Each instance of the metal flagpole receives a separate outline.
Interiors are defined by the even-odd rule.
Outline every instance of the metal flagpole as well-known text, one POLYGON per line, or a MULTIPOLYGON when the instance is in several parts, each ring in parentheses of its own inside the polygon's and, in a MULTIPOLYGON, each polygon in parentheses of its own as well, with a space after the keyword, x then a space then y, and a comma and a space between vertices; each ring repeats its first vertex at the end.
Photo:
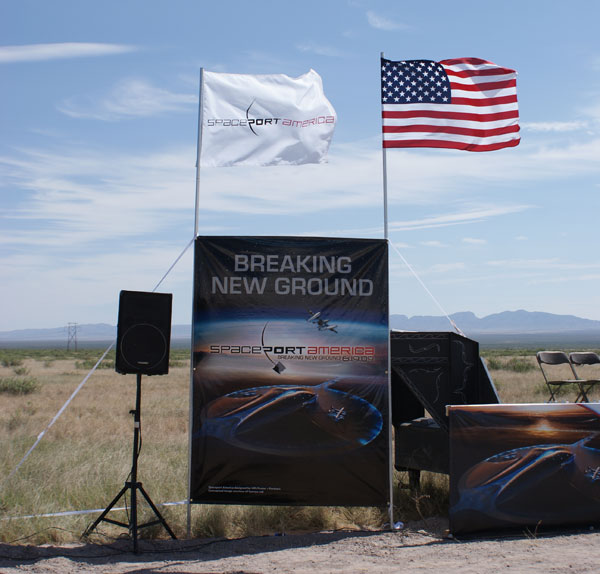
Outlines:
MULTIPOLYGON (((392 438, 393 434, 392 423, 392 407, 391 384, 391 344, 389 326, 390 324, 389 319, 390 311, 388 302, 388 362, 387 366, 388 402, 388 464, 389 486, 389 516, 390 530, 394 530, 394 507, 393 484, 393 449, 392 438)), ((388 299, 389 297, 389 246, 388 223, 387 186, 387 160, 386 149, 382 143, 383 192, 384 222, 384 238, 388 244, 388 299)), ((384 57, 384 53, 380 52, 380 62, 384 57)), ((383 114, 383 100, 380 105, 383 114)))
MULTIPOLYGON (((192 458, 192 422, 193 410, 194 354, 193 350, 194 332, 194 318, 193 314, 194 300, 193 294, 192 301, 191 336, 190 341, 190 377, 189 400, 188 441, 188 478, 187 501, 187 538, 191 538, 191 478, 192 468, 191 464, 192 458)), ((194 235, 194 242, 198 235, 199 225, 200 169, 201 148, 202 140, 202 112, 203 78, 204 80, 203 68, 200 69, 199 86, 198 129, 197 142, 196 177, 195 200, 194 235)))
POLYGON ((386 148, 382 146, 383 166, 383 192, 384 214, 384 237, 386 240, 389 239, 388 232, 388 216, 387 193, 387 152, 386 148))
MULTIPOLYGON (((383 196, 384 218, 384 238, 388 241, 388 217, 387 194, 387 161, 386 148, 384 147, 382 141, 382 148, 383 170, 383 196)), ((384 54, 382 51, 380 54, 380 60, 384 58, 384 54)), ((381 109, 383 113, 383 100, 381 105, 381 109)))
POLYGON ((200 70, 199 89, 198 129, 197 144, 196 176, 195 214, 194 229, 194 237, 198 236, 199 221, 198 223, 199 211, 200 181, 200 162, 202 139, 202 105, 203 87, 204 71, 202 67, 200 70))

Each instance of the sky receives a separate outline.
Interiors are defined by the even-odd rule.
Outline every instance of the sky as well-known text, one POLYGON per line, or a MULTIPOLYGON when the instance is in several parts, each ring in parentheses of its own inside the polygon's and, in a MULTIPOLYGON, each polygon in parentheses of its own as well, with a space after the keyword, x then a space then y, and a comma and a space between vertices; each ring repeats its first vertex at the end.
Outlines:
POLYGON ((393 60, 479 57, 516 70, 522 140, 518 147, 486 153, 421 149, 387 151, 390 258, 390 312, 412 316, 473 311, 478 317, 518 309, 575 315, 600 321, 600 262, 597 237, 600 212, 600 47, 597 30, 600 2, 531 0, 429 2, 341 0, 292 2, 256 1, 110 0, 3 0, 0 8, 0 331, 94 323, 117 324, 119 290, 152 291, 164 277, 158 291, 173 293, 173 324, 187 324, 191 321, 194 219, 199 71, 300 76, 312 68, 322 76, 325 93, 337 112, 337 123, 327 165, 203 168, 200 174, 199 233, 203 235, 297 235, 383 238, 383 187, 379 54, 393 60))

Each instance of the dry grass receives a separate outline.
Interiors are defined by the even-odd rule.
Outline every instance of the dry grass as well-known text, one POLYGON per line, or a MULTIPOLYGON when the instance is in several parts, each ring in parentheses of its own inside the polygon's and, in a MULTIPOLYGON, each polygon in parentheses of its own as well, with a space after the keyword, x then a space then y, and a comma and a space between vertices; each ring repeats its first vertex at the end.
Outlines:
MULTIPOLYGON (((536 359, 535 351, 527 350, 507 350, 503 351, 491 351, 482 353, 499 394, 503 403, 525 403, 546 402, 549 397, 549 392, 536 359)), ((574 385, 564 387, 556 393, 559 401, 574 401, 578 393, 578 388, 574 385)), ((568 365, 561 365, 556 367, 556 371, 549 371, 553 378, 573 379, 573 374, 568 365)), ((580 376, 600 378, 600 370, 593 367, 585 367, 578 371, 580 376)), ((590 400, 595 402, 600 400, 600 384, 589 395, 590 400)))
MULTIPOLYGON (((0 487, 0 541, 12 541, 26 537, 28 543, 75 541, 98 514, 69 517, 5 520, 9 517, 75 510, 104 508, 123 486, 131 468, 133 419, 128 410, 135 408, 135 375, 119 375, 113 371, 114 356, 107 358, 107 368, 98 369, 11 480, 6 479, 102 353, 98 351, 65 352, 61 351, 0 351, 0 379, 30 378, 37 382, 37 388, 26 394, 2 393, 0 405, 0 465, 3 478, 0 487)), ((141 413, 143 446, 139 462, 139 478, 155 503, 185 500, 187 487, 189 363, 188 351, 174 351, 169 376, 143 377, 141 413)), ((192 515, 192 535, 197 536, 238 536, 345 528, 378 529, 387 521, 387 511, 375 508, 259 507, 194 505, 192 515)), ((487 355, 491 373, 503 402, 544 402, 548 395, 532 351, 506 353, 493 352, 487 355)), ((401 486, 409 480, 403 473, 397 473, 395 498, 396 514, 402 520, 422 519, 447 512, 448 480, 446 476, 423 473, 421 492, 417 493, 401 486)), ((186 509, 183 505, 160 509, 166 520, 178 536, 186 535, 186 509)), ((124 529, 103 523, 95 532, 111 537, 124 535, 124 529)), ((165 537, 164 528, 156 527, 141 531, 143 536, 165 537)), ((561 400, 574 399, 566 391, 561 400)), ((592 397, 598 400, 599 387, 592 397)))
MULTIPOLYGON (((6 517, 105 507, 122 487, 131 469, 133 418, 128 412, 135 407, 136 376, 115 374, 114 369, 98 369, 88 381, 13 478, 4 481, 1 492, 2 512, 6 517)), ((139 461, 139 477, 152 499, 157 502, 183 500, 186 496, 187 472, 187 435, 189 364, 171 369, 169 375, 160 377, 144 377, 142 381, 142 451, 139 461)), ((5 395, 0 406, 0 463, 5 477, 14 469, 40 433, 46 427, 88 372, 81 359, 75 352, 72 357, 50 360, 46 357, 26 358, 22 363, 41 384, 35 393, 23 396, 5 395)), ((51 539, 70 540, 79 536, 95 515, 61 519, 61 526, 76 533, 60 531, 51 533, 43 532, 34 542, 51 539)), ((12 540, 33 528, 48 527, 48 521, 12 520, 3 522, 0 539, 12 540)), ((180 535, 185 521, 185 511, 168 508, 164 514, 178 514, 175 522, 180 535)), ((0 378, 13 368, 0 366, 0 378)), ((118 535, 118 530, 102 527, 102 531, 118 535)))

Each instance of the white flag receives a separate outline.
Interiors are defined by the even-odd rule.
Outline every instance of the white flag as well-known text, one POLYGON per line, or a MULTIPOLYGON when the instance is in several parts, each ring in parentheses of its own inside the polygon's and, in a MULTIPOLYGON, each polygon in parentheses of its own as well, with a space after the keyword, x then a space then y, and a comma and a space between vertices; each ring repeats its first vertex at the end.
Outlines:
POLYGON ((243 165, 263 166, 270 165, 293 165, 325 162, 336 121, 335 110, 325 96, 320 76, 312 69, 307 73, 295 79, 282 74, 264 75, 225 74, 204 71, 201 89, 201 110, 200 165, 208 167, 243 165))

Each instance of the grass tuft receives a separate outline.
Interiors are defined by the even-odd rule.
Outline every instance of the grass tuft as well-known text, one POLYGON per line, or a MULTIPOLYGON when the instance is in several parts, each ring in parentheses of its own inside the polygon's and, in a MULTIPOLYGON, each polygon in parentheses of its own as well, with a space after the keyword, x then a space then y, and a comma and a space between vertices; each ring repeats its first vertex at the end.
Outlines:
MULTIPOLYGON (((89 371, 97 364, 97 359, 86 359, 78 361, 75 361, 75 369, 89 371)), ((97 369, 114 369, 115 367, 114 361, 110 361, 106 358, 98 365, 97 369)))
POLYGON ((24 376, 29 375, 30 371, 27 367, 19 366, 21 367, 15 367, 13 368, 13 372, 18 376, 24 376))
POLYGON ((41 385, 35 378, 31 377, 24 378, 22 377, 0 377, 0 393, 14 395, 23 395, 32 393, 38 390, 41 385))
POLYGON ((0 356, 0 364, 5 367, 17 367, 23 365, 23 359, 19 357, 12 354, 4 353, 0 356))

